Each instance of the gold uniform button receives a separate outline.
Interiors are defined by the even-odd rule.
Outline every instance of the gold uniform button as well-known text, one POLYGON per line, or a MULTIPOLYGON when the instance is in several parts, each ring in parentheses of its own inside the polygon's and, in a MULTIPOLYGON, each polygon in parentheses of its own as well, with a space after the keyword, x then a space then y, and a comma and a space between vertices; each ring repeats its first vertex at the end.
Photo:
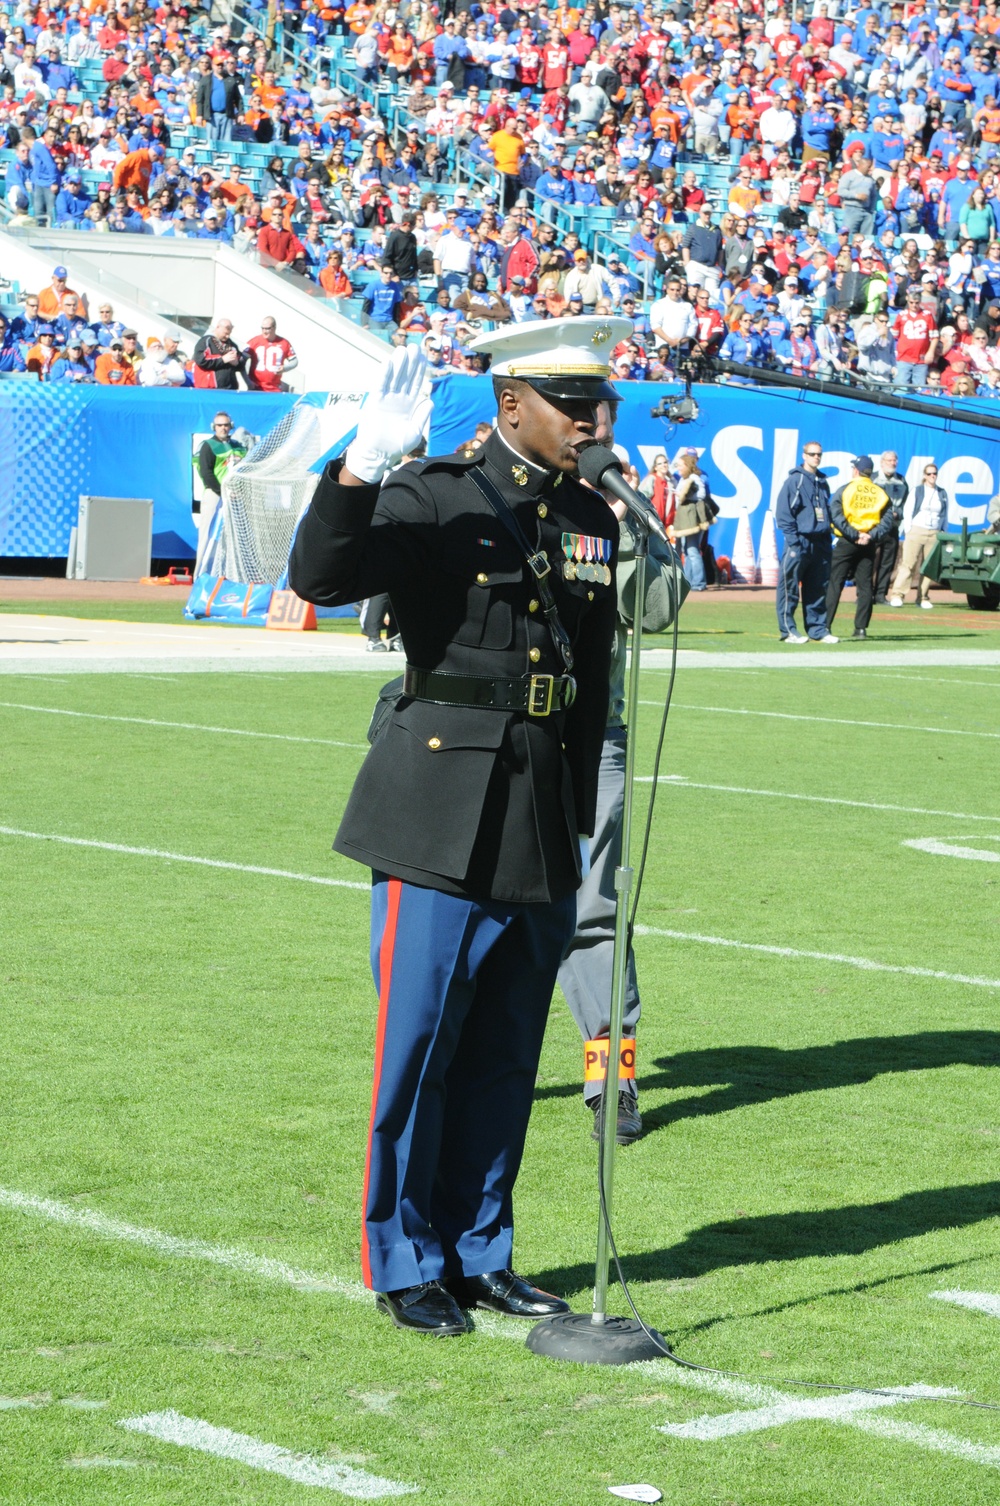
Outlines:
POLYGON ((546 504, 540 503, 537 508, 537 515, 542 519, 547 518, 548 510, 546 504))
POLYGON ((432 751, 437 751, 441 746, 441 740, 435 736, 429 739, 427 745, 432 751))
POLYGON ((536 647, 532 647, 529 651, 529 659, 534 663, 539 662, 541 657, 541 650, 536 647))
POLYGON ((539 607, 539 601, 536 599, 529 600, 528 609, 530 613, 534 613, 538 611, 539 607))
POLYGON ((596 594, 592 591, 588 591, 587 596, 588 601, 593 601, 596 594))
POLYGON ((488 583, 488 575, 480 571, 477 575, 476 579, 478 584, 485 585, 488 583))

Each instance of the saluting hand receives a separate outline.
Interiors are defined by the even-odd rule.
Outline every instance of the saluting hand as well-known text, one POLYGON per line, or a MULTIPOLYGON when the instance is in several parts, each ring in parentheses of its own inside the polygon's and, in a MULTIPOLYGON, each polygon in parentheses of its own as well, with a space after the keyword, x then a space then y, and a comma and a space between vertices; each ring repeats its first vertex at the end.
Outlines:
POLYGON ((355 438, 347 450, 340 481, 350 483, 350 479, 367 484, 380 482, 385 473, 416 447, 425 434, 432 408, 427 381, 427 362, 419 347, 401 347, 394 350, 382 370, 379 381, 365 399, 355 438))

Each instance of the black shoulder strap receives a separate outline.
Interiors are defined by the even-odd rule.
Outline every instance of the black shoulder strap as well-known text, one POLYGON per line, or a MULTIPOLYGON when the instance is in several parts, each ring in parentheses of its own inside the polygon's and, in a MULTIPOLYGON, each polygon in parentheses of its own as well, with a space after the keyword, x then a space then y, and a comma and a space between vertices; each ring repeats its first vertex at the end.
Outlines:
POLYGON ((482 467, 474 467, 467 473, 503 525, 507 528, 517 544, 535 580, 542 608, 554 646, 568 672, 574 668, 574 657, 569 637, 559 617, 549 578, 551 567, 546 553, 533 549, 512 511, 493 482, 483 472, 482 467))

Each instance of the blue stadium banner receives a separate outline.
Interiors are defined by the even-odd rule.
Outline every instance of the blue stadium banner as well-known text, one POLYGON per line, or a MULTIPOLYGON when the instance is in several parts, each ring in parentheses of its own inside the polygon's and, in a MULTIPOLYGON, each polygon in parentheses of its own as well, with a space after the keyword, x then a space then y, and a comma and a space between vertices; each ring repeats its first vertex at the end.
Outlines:
POLYGON ((154 501, 153 554, 157 559, 194 556, 197 535, 192 519, 192 434, 211 431, 212 416, 224 407, 236 424, 259 436, 275 426, 295 401, 295 396, 217 392, 212 390, 119 388, 99 386, 45 386, 29 381, 0 381, 0 556, 65 557, 81 495, 149 497, 154 501))
MULTIPOLYGON (((213 414, 224 406, 237 424, 260 436, 273 427, 296 400, 294 396, 182 390, 45 387, 29 382, 0 382, 0 556, 65 556, 80 494, 151 497, 154 502, 154 557, 192 556, 197 537, 191 517, 191 436, 210 431, 213 414)), ((817 440, 824 446, 824 468, 835 486, 848 479, 851 457, 896 449, 901 470, 914 485, 931 457, 939 466, 939 480, 951 499, 950 524, 958 528, 964 515, 974 527, 984 522, 988 500, 1000 489, 1000 449, 994 432, 942 416, 941 420, 810 393, 702 385, 693 389, 700 411, 697 421, 679 426, 650 416, 651 408, 680 389, 649 383, 624 383, 616 436, 644 476, 660 452, 673 459, 685 448, 696 449, 721 513, 711 536, 717 552, 731 553, 740 511, 747 509, 756 543, 766 514, 806 441, 817 440)), ((495 410, 490 380, 450 375, 436 382, 429 453, 448 453, 472 436, 478 421, 492 419, 495 410)), ((980 400, 968 406, 1000 414, 1000 405, 980 400)))
MULTIPOLYGON (((959 529, 964 515, 972 528, 985 522, 987 503, 1000 489, 1000 431, 978 428, 942 414, 942 420, 811 392, 753 389, 724 385, 696 385, 692 391, 700 409, 698 420, 678 426, 649 415, 661 398, 680 395, 680 388, 650 383, 620 383, 622 398, 615 433, 643 477, 659 453, 674 459, 683 449, 696 449, 721 515, 710 536, 717 553, 731 553, 741 510, 748 511, 755 545, 759 543, 763 520, 806 442, 817 441, 824 447, 823 466, 833 489, 850 479, 852 458, 869 453, 877 463, 882 451, 893 448, 911 487, 920 482, 923 467, 932 457, 939 465, 939 482, 951 499, 949 525, 959 529)), ((491 384, 475 377, 447 376, 435 386, 430 452, 448 452, 472 436, 478 421, 491 418, 494 411, 491 384)), ((1000 417, 1000 404, 987 400, 967 402, 968 408, 1000 417)))

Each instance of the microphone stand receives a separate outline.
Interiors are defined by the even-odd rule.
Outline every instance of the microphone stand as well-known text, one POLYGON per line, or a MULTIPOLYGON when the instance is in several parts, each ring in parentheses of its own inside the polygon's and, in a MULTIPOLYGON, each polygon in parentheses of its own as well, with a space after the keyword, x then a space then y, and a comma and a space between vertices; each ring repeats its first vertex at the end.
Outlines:
POLYGON ((643 520, 630 511, 625 517, 635 542, 634 603, 627 703, 627 728, 620 858, 615 871, 616 910, 607 1066, 602 1094, 599 1157, 599 1212, 593 1313, 567 1313, 541 1321, 531 1329, 526 1342, 530 1351, 552 1358, 577 1362, 619 1365, 663 1357, 668 1347, 656 1330, 647 1331, 637 1319, 608 1316, 607 1299, 611 1253, 611 1223, 620 1076, 620 1046, 623 1026, 629 942, 629 913, 634 874, 630 861, 638 714, 642 630, 645 608, 649 531, 643 520))

